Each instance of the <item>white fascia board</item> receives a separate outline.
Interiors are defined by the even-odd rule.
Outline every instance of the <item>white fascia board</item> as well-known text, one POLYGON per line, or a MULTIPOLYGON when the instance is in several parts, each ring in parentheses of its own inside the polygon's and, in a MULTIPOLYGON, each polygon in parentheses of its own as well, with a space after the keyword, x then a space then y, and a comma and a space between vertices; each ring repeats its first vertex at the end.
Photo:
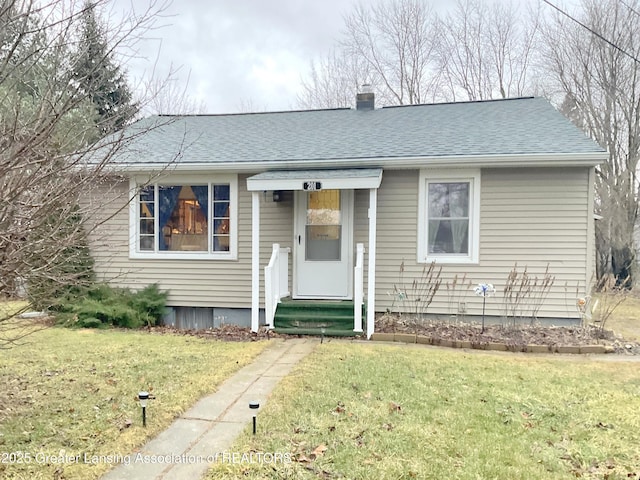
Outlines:
POLYGON ((202 162, 186 162, 174 163, 170 165, 158 163, 112 163, 107 167, 122 172, 156 172, 168 168, 172 171, 189 172, 216 171, 253 172, 279 169, 342 168, 377 167, 399 169, 404 168, 449 167, 453 166, 477 168, 490 167, 537 167, 596 166, 608 160, 608 152, 602 152, 551 154, 493 155, 463 156, 411 157, 377 157, 345 159, 299 160, 277 161, 217 162, 208 163, 202 162))
POLYGON ((253 191, 282 190, 304 190, 304 183, 308 181, 317 181, 321 183, 323 190, 332 189, 340 190, 343 189, 364 189, 379 188, 382 176, 382 169, 379 174, 374 176, 335 178, 325 178, 322 171, 312 172, 305 172, 308 176, 302 176, 294 178, 267 178, 263 179, 247 178, 247 191, 253 191))

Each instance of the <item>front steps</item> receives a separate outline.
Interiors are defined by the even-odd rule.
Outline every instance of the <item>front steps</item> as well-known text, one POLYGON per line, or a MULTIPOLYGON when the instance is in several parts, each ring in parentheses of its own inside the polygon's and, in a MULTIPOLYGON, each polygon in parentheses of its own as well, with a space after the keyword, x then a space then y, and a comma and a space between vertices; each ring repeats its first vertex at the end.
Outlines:
MULTIPOLYGON (((363 334, 354 332, 354 301, 337 301, 293 300, 286 297, 277 306, 274 321, 274 328, 277 333, 300 335, 321 335, 324 327, 324 336, 355 336, 363 334)), ((364 319, 366 318, 363 305, 363 331, 366 330, 364 319)))

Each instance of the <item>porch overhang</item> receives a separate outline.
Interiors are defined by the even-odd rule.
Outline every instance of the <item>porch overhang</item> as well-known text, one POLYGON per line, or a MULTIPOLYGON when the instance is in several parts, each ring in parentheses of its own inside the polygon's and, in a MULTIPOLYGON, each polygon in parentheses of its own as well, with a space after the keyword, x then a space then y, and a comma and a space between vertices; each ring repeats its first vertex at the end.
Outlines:
MULTIPOLYGON (((252 306, 251 327, 255 333, 259 328, 260 294, 260 191, 291 190, 309 191, 325 189, 338 190, 364 189, 369 191, 369 200, 368 217, 369 221, 368 244, 367 305, 367 315, 366 336, 370 339, 375 329, 376 238, 377 222, 377 198, 378 190, 381 184, 383 168, 366 168, 355 169, 295 170, 269 171, 257 174, 247 179, 247 190, 252 192, 252 306)), ((353 327, 355 332, 362 332, 362 321, 353 327)))
POLYGON ((295 170, 267 171, 247 178, 247 191, 288 190, 338 189, 376 189, 380 187, 382 176, 382 168, 365 168, 361 169, 341 169, 319 170, 295 170))

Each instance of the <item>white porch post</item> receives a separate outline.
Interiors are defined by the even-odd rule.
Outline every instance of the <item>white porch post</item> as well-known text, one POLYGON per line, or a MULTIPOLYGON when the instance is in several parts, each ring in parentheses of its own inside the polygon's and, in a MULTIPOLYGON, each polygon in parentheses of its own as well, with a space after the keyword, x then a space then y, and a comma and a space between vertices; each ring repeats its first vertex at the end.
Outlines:
POLYGON ((375 281, 376 259, 376 242, 377 220, 377 188, 370 188, 369 221, 368 259, 368 282, 367 305, 367 338, 371 338, 371 336, 374 332, 375 328, 375 281))
POLYGON ((256 333, 259 329, 260 289, 260 227, 260 202, 259 191, 253 191, 252 194, 252 289, 251 324, 251 330, 256 333))

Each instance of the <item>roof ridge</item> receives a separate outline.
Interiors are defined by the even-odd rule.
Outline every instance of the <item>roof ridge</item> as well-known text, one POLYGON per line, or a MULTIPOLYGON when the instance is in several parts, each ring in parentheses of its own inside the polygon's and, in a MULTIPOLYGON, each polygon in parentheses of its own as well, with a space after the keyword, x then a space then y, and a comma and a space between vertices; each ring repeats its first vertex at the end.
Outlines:
MULTIPOLYGON (((293 113, 306 113, 340 111, 355 111, 354 107, 339 107, 337 108, 303 109, 287 110, 281 110, 257 112, 241 112, 219 113, 178 114, 157 114, 156 117, 185 118, 212 117, 223 117, 240 116, 263 115, 288 114, 293 113)), ((537 99, 543 97, 531 96, 522 96, 520 97, 515 97, 492 99, 440 102, 384 106, 376 110, 385 109, 403 108, 412 107, 454 105, 461 105, 504 102, 537 99)))
POLYGON ((452 105, 461 105, 486 103, 499 102, 504 102, 520 100, 528 100, 541 98, 543 97, 529 96, 522 96, 520 97, 515 97, 492 99, 458 101, 436 102, 431 103, 411 104, 398 105, 382 106, 383 109, 401 108, 408 107, 429 106, 452 105))
POLYGON ((310 109, 305 110, 301 109, 295 110, 280 110, 274 111, 252 112, 242 112, 220 113, 190 114, 157 114, 158 117, 206 117, 239 116, 260 115, 275 114, 299 113, 332 111, 353 110, 349 107, 340 107, 338 108, 310 109))

